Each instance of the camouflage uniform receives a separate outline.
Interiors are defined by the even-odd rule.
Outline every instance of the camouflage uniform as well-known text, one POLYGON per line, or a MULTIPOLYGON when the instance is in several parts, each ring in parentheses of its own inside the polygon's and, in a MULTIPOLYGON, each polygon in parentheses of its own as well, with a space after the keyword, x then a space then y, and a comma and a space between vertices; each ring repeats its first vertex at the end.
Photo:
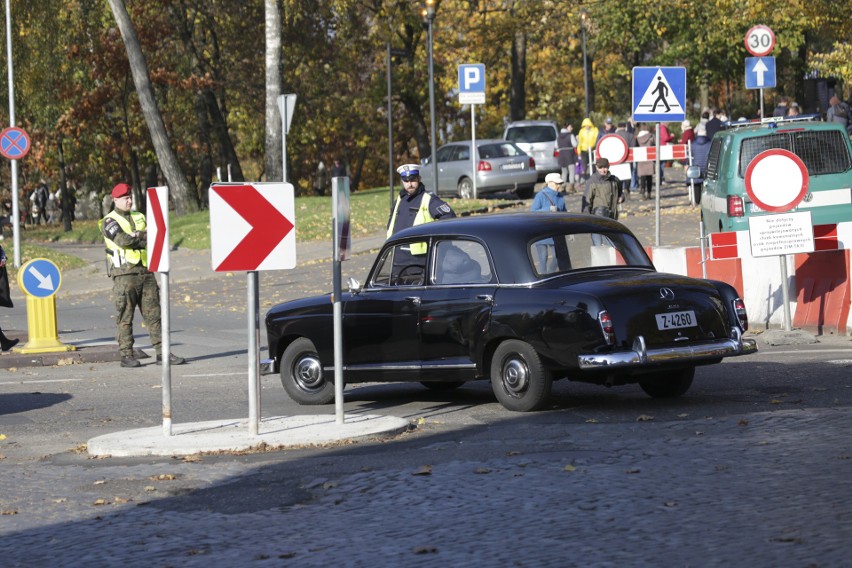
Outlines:
POLYGON ((161 355, 161 320, 159 288, 154 274, 148 271, 146 246, 147 242, 144 215, 136 212, 125 212, 115 209, 100 222, 107 246, 107 263, 110 275, 113 281, 113 299, 117 312, 117 333, 116 338, 122 357, 132 357, 134 341, 133 332, 133 319, 135 310, 138 305, 149 334, 152 345, 157 355, 161 355), (123 220, 136 230, 138 235, 134 236, 123 229, 116 216, 121 216, 123 220), (138 262, 133 262, 124 256, 123 252, 138 262), (111 250, 110 241, 115 245, 111 250))

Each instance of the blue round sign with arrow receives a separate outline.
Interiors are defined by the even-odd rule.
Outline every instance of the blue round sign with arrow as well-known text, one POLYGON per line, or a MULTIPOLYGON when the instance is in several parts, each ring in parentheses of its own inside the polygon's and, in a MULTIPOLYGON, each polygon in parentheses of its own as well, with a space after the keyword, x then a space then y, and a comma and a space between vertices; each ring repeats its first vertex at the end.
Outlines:
POLYGON ((40 258, 29 261, 22 266, 18 273, 18 283, 25 293, 38 298, 47 298, 55 294, 58 290, 61 284, 61 274, 58 267, 51 261, 47 259, 40 258))

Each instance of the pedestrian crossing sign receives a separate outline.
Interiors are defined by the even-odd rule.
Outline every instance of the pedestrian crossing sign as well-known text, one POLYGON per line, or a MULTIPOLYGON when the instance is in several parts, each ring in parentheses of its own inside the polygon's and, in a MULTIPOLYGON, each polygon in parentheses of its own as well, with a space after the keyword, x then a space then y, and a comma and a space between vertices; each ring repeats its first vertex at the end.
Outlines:
POLYGON ((686 69, 682 67, 633 67, 633 117, 635 122, 680 122, 685 119, 686 93, 686 69))

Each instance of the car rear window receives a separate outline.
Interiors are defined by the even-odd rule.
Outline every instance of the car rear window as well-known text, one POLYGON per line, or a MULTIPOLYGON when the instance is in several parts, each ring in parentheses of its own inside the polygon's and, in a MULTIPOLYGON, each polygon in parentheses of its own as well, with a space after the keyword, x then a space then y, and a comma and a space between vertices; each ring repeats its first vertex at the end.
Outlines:
POLYGON ((491 159, 505 157, 512 157, 526 155, 520 148, 510 143, 495 143, 493 144, 485 144, 478 147, 479 154, 482 159, 491 159))
POLYGON ((818 175, 842 173, 852 168, 852 162, 842 133, 837 130, 791 130, 786 132, 779 132, 775 134, 744 139, 741 144, 739 168, 739 176, 744 178, 746 169, 753 158, 765 150, 774 149, 784 149, 796 154, 804 163, 807 168, 809 175, 818 175))
POLYGON ((532 126, 523 126, 509 127, 506 134, 506 139, 513 142, 532 143, 556 141, 556 131, 552 126, 546 125, 534 125, 532 126))

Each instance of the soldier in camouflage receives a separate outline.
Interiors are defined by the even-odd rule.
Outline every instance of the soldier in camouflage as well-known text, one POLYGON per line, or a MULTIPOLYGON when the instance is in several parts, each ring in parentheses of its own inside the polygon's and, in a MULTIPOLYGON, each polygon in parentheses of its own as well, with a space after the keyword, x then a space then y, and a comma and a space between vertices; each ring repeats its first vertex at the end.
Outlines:
MULTIPOLYGON (((149 334, 152 345, 156 353, 156 361, 161 363, 161 320, 159 288, 154 274, 148 271, 146 246, 147 240, 145 216, 139 212, 131 211, 132 203, 131 187, 127 184, 118 184, 111 191, 115 208, 98 223, 104 236, 106 248, 108 273, 113 281, 113 298, 117 311, 117 340, 121 356, 121 367, 135 368, 141 365, 134 353, 133 320, 135 310, 138 305, 149 334)), ((173 365, 183 364, 185 359, 169 354, 169 362, 173 365)))

